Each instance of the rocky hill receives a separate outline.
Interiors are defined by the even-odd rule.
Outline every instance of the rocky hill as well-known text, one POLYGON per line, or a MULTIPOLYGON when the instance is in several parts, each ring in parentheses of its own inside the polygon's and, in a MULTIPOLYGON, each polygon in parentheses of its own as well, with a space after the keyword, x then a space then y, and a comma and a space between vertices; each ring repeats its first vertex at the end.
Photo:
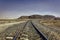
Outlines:
POLYGON ((56 17, 52 15, 32 15, 28 16, 22 16, 17 19, 49 19, 60 20, 60 18, 58 17, 56 17))
POLYGON ((33 15, 29 16, 22 16, 17 19, 56 19, 54 20, 60 19, 60 18, 58 18, 52 15, 43 15, 45 16, 41 15, 33 15))

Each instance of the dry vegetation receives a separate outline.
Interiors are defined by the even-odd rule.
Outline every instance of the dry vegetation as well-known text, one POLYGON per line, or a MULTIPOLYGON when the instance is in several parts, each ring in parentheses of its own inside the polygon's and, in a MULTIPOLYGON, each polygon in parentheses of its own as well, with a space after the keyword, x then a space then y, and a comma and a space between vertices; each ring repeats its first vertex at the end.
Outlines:
POLYGON ((7 19, 0 19, 0 24, 10 23, 15 22, 17 22, 17 20, 9 19, 11 20, 7 19))
POLYGON ((44 19, 40 20, 40 22, 41 24, 44 25, 45 28, 44 28, 44 30, 42 30, 43 33, 47 35, 49 40, 60 40, 60 33, 59 32, 60 30, 57 29, 60 29, 60 20, 53 20, 53 19, 49 20, 48 19, 47 20, 44 20, 44 19), (55 27, 57 30, 54 29, 55 27), (53 28, 51 29, 51 28, 53 28), (45 29, 46 28, 46 29, 45 29))
POLYGON ((12 23, 17 22, 23 21, 27 21, 28 20, 18 19, 0 19, 0 24, 12 23))
POLYGON ((60 29, 59 27, 60 25, 59 26, 60 20, 45 20, 41 19, 38 21, 34 21, 35 23, 33 24, 36 24, 39 30, 44 34, 45 34, 45 35, 48 39, 49 40, 60 40, 60 32, 59 34, 60 30, 59 31, 58 33, 58 30, 53 29, 56 28, 58 26, 59 30, 60 29), (39 23, 40 20, 40 25, 39 23), (54 28, 49 28, 52 27, 54 28), (44 24, 44 25, 43 26, 43 24, 44 24), (56 26, 55 27, 55 25, 56 25, 56 26))
POLYGON ((13 25, 21 23, 27 21, 25 20, 18 20, 14 19, 16 20, 12 19, 5 19, 1 20, 0 18, 0 33, 6 29, 7 28, 13 25))
POLYGON ((40 24, 41 23, 47 26, 50 26, 55 27, 53 26, 57 27, 60 27, 60 20, 40 20, 40 24))
POLYGON ((45 30, 40 30, 47 36, 48 40, 60 40, 60 34, 59 34, 56 32, 50 30, 44 29, 45 30))

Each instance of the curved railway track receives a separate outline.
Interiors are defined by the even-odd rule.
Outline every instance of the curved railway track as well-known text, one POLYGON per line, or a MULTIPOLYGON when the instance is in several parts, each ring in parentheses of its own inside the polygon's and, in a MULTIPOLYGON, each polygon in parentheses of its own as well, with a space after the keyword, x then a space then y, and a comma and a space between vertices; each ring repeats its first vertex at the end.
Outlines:
MULTIPOLYGON (((6 39, 6 36, 5 36, 5 40, 48 40, 45 35, 41 31, 39 31, 33 23, 32 21, 28 21, 28 22, 24 23, 24 25, 22 24, 22 26, 20 25, 19 26, 18 25, 16 26, 16 31, 15 31, 15 34, 12 36, 13 37, 13 39, 6 39), (18 26, 18 27, 17 26, 18 26)), ((9 35, 7 37, 11 37, 9 35)), ((15 28, 14 27, 12 29, 15 28)), ((10 28, 11 29, 11 28, 10 28)), ((9 29, 8 29, 9 30, 9 29)), ((11 32, 12 33, 12 32, 11 32)))

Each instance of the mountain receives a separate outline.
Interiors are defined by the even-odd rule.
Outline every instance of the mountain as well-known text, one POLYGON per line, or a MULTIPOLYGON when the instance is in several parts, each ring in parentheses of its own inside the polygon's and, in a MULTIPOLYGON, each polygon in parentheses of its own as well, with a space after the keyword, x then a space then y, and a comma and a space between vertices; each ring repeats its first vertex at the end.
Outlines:
MULTIPOLYGON (((57 19, 55 16, 51 15, 43 15, 45 16, 41 15, 32 15, 28 16, 22 16, 17 19, 57 19)), ((59 19, 60 19, 60 18, 59 17, 59 19)))

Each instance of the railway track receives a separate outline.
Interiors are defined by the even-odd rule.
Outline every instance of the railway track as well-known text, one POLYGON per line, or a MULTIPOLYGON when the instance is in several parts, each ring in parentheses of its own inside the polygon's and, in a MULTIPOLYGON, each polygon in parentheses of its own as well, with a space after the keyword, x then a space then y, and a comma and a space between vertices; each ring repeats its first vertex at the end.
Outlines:
POLYGON ((28 22, 27 21, 24 25, 22 30, 19 30, 19 27, 18 30, 17 29, 16 34, 13 38, 13 40, 17 40, 17 38, 20 39, 20 37, 17 37, 20 35, 21 37, 21 33, 23 32, 23 30, 26 26, 28 22), (20 31, 21 31, 21 32, 20 32, 20 31))
POLYGON ((48 40, 48 39, 42 32, 38 30, 32 22, 31 23, 37 32, 42 38, 44 40, 48 40))
MULTIPOLYGON (((12 37, 14 38, 10 39, 9 38, 4 40, 48 40, 43 33, 36 28, 32 21, 29 21, 27 22, 23 25, 22 23, 22 28, 20 28, 21 26, 20 24, 18 28, 17 26, 17 30, 16 30, 14 35, 12 37), (20 31, 20 29, 21 29, 21 30, 20 31)), ((10 36, 9 35, 9 37, 10 37, 10 36)))

